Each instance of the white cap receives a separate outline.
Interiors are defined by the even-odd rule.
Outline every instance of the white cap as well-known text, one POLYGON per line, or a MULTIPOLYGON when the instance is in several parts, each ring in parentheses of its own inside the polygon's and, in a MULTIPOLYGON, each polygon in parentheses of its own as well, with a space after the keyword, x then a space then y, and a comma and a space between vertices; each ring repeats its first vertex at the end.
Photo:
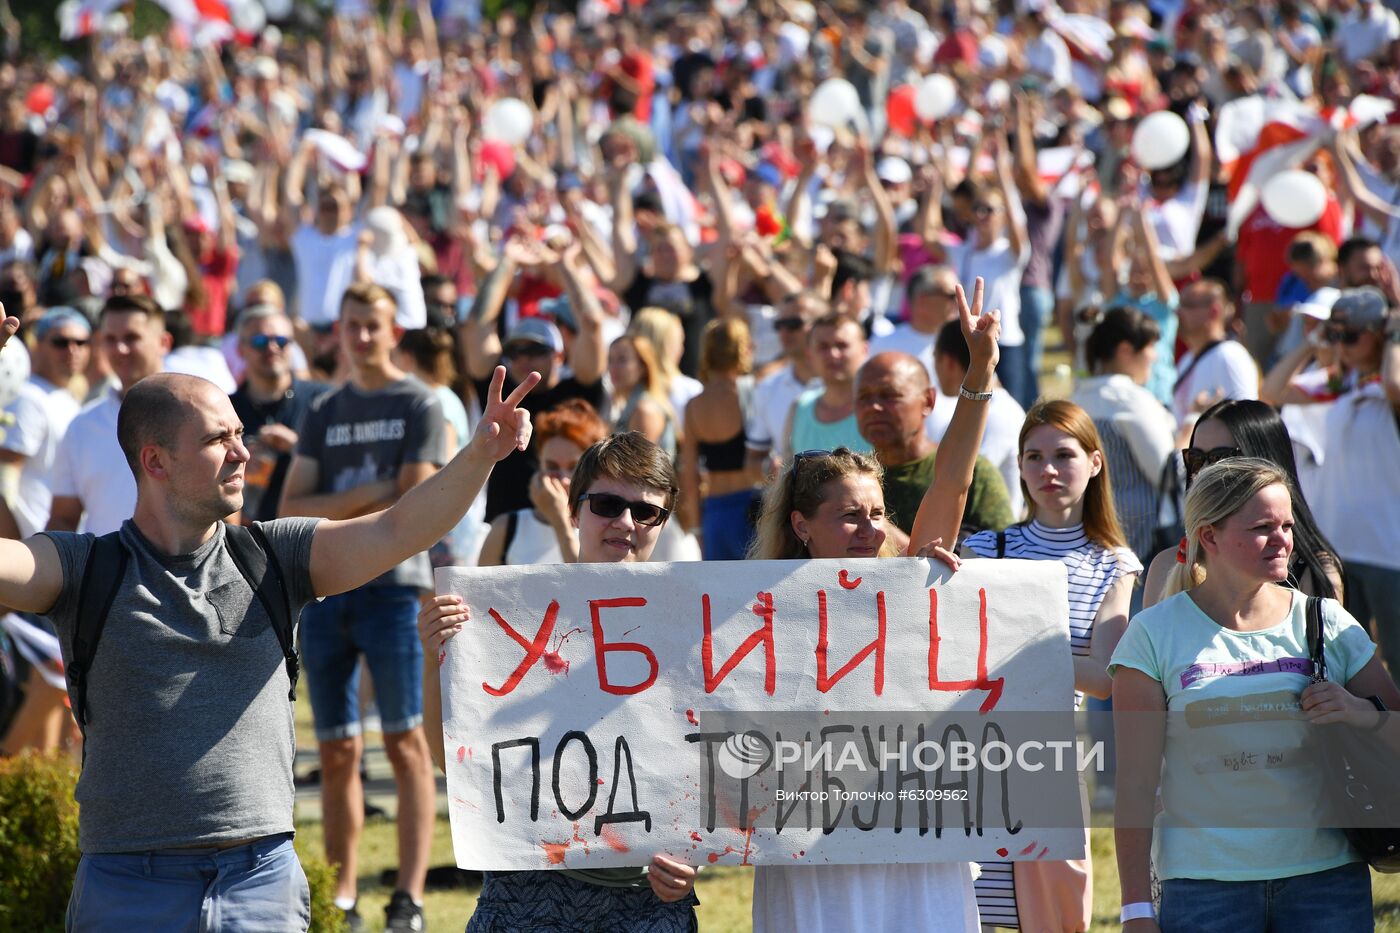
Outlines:
POLYGON ((249 162, 239 159, 228 159, 222 163, 222 175, 226 182, 233 184, 250 184, 254 181, 255 170, 249 162))
POLYGON ((1333 306, 1341 294, 1338 289, 1331 287, 1323 287, 1314 292, 1307 300, 1297 303, 1292 306, 1294 313, 1302 314, 1319 320, 1326 321, 1330 320, 1333 306))
POLYGON ((250 70, 255 77, 267 80, 275 80, 279 73, 279 67, 275 59, 268 56, 258 56, 252 63, 250 70))
POLYGON ((897 156, 886 156, 877 163, 876 170, 877 178, 889 184, 905 184, 911 182, 913 178, 913 173, 908 163, 903 159, 897 156))

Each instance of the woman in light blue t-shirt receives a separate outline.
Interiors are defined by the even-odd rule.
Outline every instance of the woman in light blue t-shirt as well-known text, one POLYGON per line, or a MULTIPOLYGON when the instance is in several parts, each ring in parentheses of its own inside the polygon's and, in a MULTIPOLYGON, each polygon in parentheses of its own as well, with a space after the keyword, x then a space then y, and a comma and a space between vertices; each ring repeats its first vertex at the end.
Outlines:
POLYGON ((1187 549, 1168 583, 1164 601, 1136 615, 1111 658, 1119 775, 1115 823, 1125 933, 1373 929, 1369 871, 1339 829, 1307 828, 1305 815, 1315 810, 1322 795, 1317 770, 1299 765, 1299 748, 1307 728, 1341 720, 1366 728, 1377 724, 1378 706, 1400 709, 1400 692, 1387 675, 1366 632, 1336 601, 1323 600, 1323 634, 1327 673, 1336 679, 1313 684, 1304 594, 1278 585, 1287 578, 1293 547, 1293 505, 1287 476, 1272 462, 1235 457, 1206 468, 1195 479, 1186 500, 1187 549), (1152 868, 1162 881, 1160 918, 1154 918, 1149 875, 1152 868), (1153 820, 1154 798, 1160 783, 1163 810, 1153 820))

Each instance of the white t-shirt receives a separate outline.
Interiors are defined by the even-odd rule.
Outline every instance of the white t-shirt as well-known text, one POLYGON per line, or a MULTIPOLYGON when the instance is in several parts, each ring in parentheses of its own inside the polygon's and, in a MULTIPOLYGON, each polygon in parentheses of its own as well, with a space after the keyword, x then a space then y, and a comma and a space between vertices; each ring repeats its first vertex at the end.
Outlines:
POLYGON ((1260 377, 1258 366, 1245 348, 1237 342, 1226 340, 1217 345, 1203 356, 1198 365, 1191 366, 1196 354, 1189 350, 1178 362, 1178 382, 1174 390, 1173 411, 1179 424, 1183 425, 1198 412, 1193 411, 1195 400, 1203 393, 1209 397, 1221 392, 1220 399, 1258 399, 1260 377), (1184 379, 1179 377, 1190 370, 1184 379))
POLYGON ((756 386, 751 410, 745 426, 746 447, 758 451, 771 451, 775 456, 784 457, 786 440, 785 431, 789 414, 793 405, 805 389, 821 386, 820 380, 815 379, 807 386, 798 380, 790 364, 781 370, 765 378, 756 386))
POLYGON ((373 281, 393 294, 397 308, 395 321, 398 326, 408 330, 421 329, 427 326, 426 304, 421 282, 422 275, 417 252, 412 245, 405 244, 399 248, 374 258, 372 266, 373 281))
POLYGON ((1025 505, 1024 496, 1021 489, 1018 458, 1019 452, 1019 437, 1025 418, 1025 410, 1003 387, 993 387, 993 396, 989 403, 988 420, 979 452, 997 468, 1007 486, 1013 515, 1018 520, 1023 516, 1025 505))
POLYGON ((1031 257, 1030 242, 1024 243, 1020 255, 1013 253, 1009 238, 1003 236, 984 249, 978 248, 971 242, 949 248, 949 265, 958 270, 959 282, 972 283, 980 276, 985 280, 984 308, 988 310, 1000 309, 1001 330, 998 343, 1002 346, 1022 346, 1026 340, 1019 319, 1021 305, 1019 292, 1023 272, 1031 257))
POLYGON ((1325 423, 1326 457, 1320 466, 1316 494, 1311 504, 1322 531, 1333 544, 1344 564, 1351 561, 1400 572, 1400 432, 1395 412, 1379 382, 1373 382, 1345 394, 1329 406, 1325 423))
POLYGON ((754 869, 752 918, 754 933, 843 933, 854 930, 900 931, 904 933, 979 933, 979 924, 969 862, 936 862, 920 864, 808 865, 798 866, 762 865, 754 869))
POLYGON ((3 411, 11 419, 0 419, 0 448, 26 457, 20 469, 17 500, 12 504, 12 510, 23 538, 43 530, 48 521, 52 503, 51 480, 60 441, 80 409, 78 401, 66 391, 33 375, 21 388, 18 397, 3 411))
POLYGON ((55 461, 51 487, 54 497, 74 497, 80 500, 85 510, 85 517, 79 529, 99 536, 115 530, 134 513, 136 502, 136 484, 117 439, 117 419, 121 401, 115 390, 109 389, 106 394, 84 407, 72 421, 60 443, 55 461))
POLYGON ((1394 11, 1387 9, 1381 2, 1373 2, 1369 16, 1365 16, 1360 9, 1353 10, 1338 25, 1332 38, 1346 65, 1352 65, 1361 60, 1374 57, 1391 42, 1400 37, 1400 19, 1394 11))
POLYGON ((300 316, 310 325, 324 325, 338 321, 341 299, 347 287, 353 282, 357 244, 361 228, 359 224, 354 224, 332 235, 323 234, 313 225, 303 225, 292 235, 290 244, 296 269, 300 316))
POLYGON ((1155 231, 1159 246, 1159 253, 1165 261, 1190 255, 1196 249, 1196 242, 1205 213, 1209 191, 1208 185, 1188 183, 1183 185, 1176 195, 1164 201, 1146 200, 1144 210, 1155 231))
POLYGON ((1110 420, 1129 448, 1134 463, 1142 475, 1154 483, 1160 477, 1164 464, 1174 449, 1177 424, 1171 413, 1146 389, 1123 373, 1084 379, 1075 389, 1070 400, 1085 410, 1092 419, 1110 420))
POLYGON ((237 390, 237 384, 220 349, 212 347, 189 345, 177 349, 166 355, 163 366, 165 371, 196 376, 214 383, 223 393, 231 395, 237 390))

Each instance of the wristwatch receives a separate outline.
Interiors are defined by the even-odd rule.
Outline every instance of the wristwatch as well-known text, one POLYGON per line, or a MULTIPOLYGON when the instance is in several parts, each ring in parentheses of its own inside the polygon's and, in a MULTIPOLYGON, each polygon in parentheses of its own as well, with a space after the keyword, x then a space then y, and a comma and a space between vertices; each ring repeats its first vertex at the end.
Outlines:
POLYGON ((989 401, 993 396, 992 391, 980 392, 974 392, 969 390, 964 386, 959 386, 959 395, 963 398, 976 402, 989 401))

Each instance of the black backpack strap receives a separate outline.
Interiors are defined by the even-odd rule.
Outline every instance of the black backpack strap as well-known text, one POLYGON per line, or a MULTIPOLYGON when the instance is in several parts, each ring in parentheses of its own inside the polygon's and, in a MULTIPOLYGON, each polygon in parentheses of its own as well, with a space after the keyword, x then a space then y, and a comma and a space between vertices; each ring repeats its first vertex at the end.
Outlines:
POLYGON ((1327 673, 1324 644, 1323 603, 1321 598, 1310 596, 1306 598, 1306 634, 1309 652, 1313 665, 1312 679, 1315 684, 1327 680, 1327 673))
POLYGON ((299 670, 299 662, 295 646, 293 618, 283 575, 276 557, 263 531, 256 525, 245 526, 225 524, 226 542, 230 556, 262 604, 269 617, 283 652, 290 684, 289 700, 295 701, 299 670))
POLYGON ((118 531, 94 538, 84 569, 79 594, 71 657, 65 670, 69 685, 74 715, 79 727, 85 731, 87 719, 86 687, 98 642, 121 585, 129 560, 127 549, 120 541, 118 531))
POLYGON ((1005 558, 1007 536, 1005 530, 1000 530, 996 532, 996 558, 1001 559, 1005 558))

